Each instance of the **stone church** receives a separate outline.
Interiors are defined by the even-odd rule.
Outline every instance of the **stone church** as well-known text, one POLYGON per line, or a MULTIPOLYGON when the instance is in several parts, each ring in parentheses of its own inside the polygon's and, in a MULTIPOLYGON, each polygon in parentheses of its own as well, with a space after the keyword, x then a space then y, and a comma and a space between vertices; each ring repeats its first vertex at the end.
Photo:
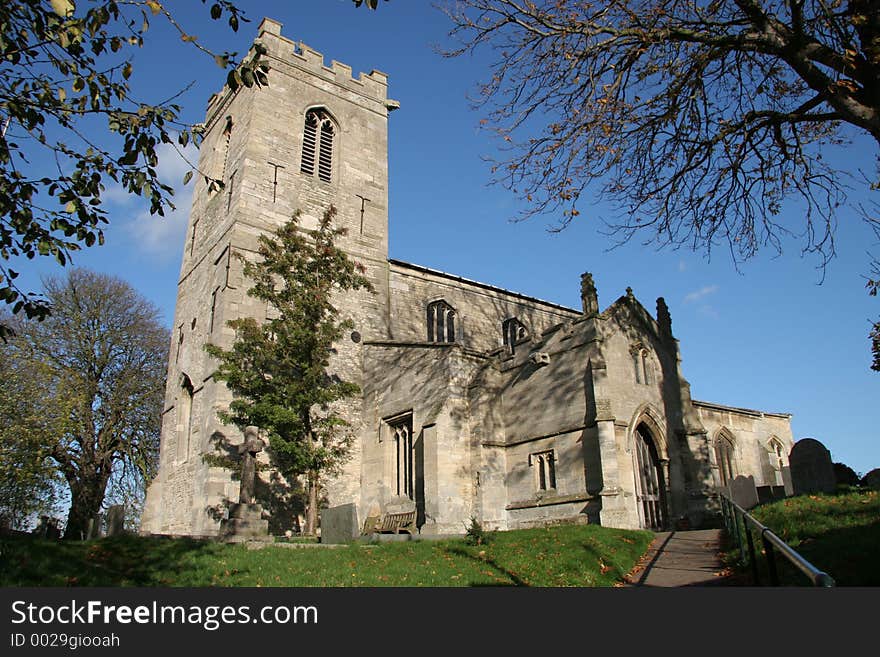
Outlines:
POLYGON ((268 88, 223 90, 209 100, 198 169, 226 183, 222 191, 208 191, 203 179, 196 183, 180 275, 168 373, 158 476, 149 488, 142 524, 143 533, 217 535, 226 501, 238 499, 238 482, 226 468, 212 466, 201 457, 220 442, 241 443, 240 432, 220 422, 216 413, 232 399, 228 389, 210 378, 215 364, 202 348, 207 341, 229 348, 235 335, 225 322, 243 316, 266 317, 267 308, 245 294, 250 285, 235 254, 253 257, 259 235, 285 222, 300 208, 306 230, 333 203, 348 233, 339 244, 365 268, 376 293, 356 292, 338 300, 341 311, 356 327, 338 346, 334 370, 360 386, 363 394, 345 410, 357 437, 343 472, 325 485, 326 505, 355 503, 359 519, 408 502, 417 510, 419 531, 424 534, 462 533, 472 516, 491 529, 509 529, 561 522, 590 522, 620 528, 698 526, 716 512, 716 490, 737 475, 753 475, 757 485, 780 485, 793 441, 789 416, 692 400, 667 306, 661 297, 650 311, 628 290, 602 311, 591 275, 580 278, 582 308, 568 307, 388 257, 388 118, 398 104, 387 96, 387 75, 376 71, 353 78, 351 68, 281 35, 281 24, 265 18, 257 34, 272 67, 268 88))

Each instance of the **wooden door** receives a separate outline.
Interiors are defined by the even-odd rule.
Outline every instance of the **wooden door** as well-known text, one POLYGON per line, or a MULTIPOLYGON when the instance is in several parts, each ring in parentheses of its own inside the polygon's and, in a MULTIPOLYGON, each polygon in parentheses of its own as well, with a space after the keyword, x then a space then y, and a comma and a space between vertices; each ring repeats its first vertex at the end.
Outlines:
POLYGON ((666 524, 665 499, 665 485, 662 471, 654 444, 646 430, 640 425, 635 432, 635 444, 637 475, 637 499, 640 507, 641 523, 644 528, 657 531, 663 529, 666 524))

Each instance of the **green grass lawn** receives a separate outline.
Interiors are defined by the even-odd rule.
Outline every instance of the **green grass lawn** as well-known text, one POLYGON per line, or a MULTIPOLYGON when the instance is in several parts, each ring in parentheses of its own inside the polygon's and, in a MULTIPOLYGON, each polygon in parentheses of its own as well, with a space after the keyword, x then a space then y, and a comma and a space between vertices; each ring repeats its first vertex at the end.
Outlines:
MULTIPOLYGON (((791 498, 758 507, 751 511, 752 515, 784 540, 816 567, 830 574, 839 586, 880 586, 880 494, 876 491, 826 495, 808 495, 791 498)), ((777 557, 783 584, 810 584, 809 580, 783 558, 777 557)))
POLYGON ((493 533, 488 545, 470 546, 464 540, 418 541, 372 545, 358 544, 335 548, 286 548, 271 544, 259 550, 248 550, 245 546, 184 539, 126 536, 87 542, 53 542, 23 537, 0 539, 0 585, 7 586, 385 586, 611 586, 621 581, 645 552, 653 537, 650 532, 619 530, 590 525, 580 525, 493 533))

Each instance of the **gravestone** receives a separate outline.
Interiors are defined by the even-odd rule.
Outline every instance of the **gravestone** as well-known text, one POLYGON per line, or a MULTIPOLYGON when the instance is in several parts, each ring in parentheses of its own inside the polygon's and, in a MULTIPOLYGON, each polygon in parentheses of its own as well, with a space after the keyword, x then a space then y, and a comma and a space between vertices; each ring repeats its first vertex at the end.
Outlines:
POLYGON ((759 486, 756 488, 759 504, 764 504, 786 498, 786 494, 784 486, 768 486, 759 486))
POLYGON ((107 512, 107 524, 106 535, 109 537, 123 534, 124 532, 125 509, 124 505, 112 505, 107 512))
POLYGON ((322 509, 320 517, 321 535, 320 543, 336 544, 350 542, 359 536, 360 532, 358 521, 357 509, 355 504, 346 504, 338 506, 322 509))
POLYGON ((821 492, 828 493, 835 493, 836 483, 830 451, 819 441, 811 438, 805 438, 796 442, 791 451, 789 459, 792 481, 795 495, 809 494, 821 492))
POLYGON ((94 515, 94 517, 89 519, 86 530, 83 537, 84 540, 92 540, 100 538, 104 536, 102 526, 103 518, 100 512, 94 515))
POLYGON ((794 495, 794 487, 793 485, 790 466, 783 466, 782 473, 783 485, 786 497, 794 495))
POLYGON ((728 487, 730 495, 734 502, 744 509, 748 510, 756 506, 759 500, 754 477, 750 475, 748 476, 739 475, 729 482, 728 487))
POLYGON ((32 534, 41 538, 52 540, 60 539, 61 533, 58 524, 59 520, 45 515, 40 517, 40 520, 37 526, 33 531, 32 534))

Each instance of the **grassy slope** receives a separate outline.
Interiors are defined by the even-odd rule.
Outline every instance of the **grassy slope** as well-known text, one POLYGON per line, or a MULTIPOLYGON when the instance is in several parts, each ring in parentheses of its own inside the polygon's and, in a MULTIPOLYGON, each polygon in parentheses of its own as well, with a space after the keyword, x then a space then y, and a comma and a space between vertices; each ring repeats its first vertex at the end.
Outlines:
POLYGON ((462 540, 405 542, 370 546, 356 545, 333 549, 268 547, 254 551, 243 546, 179 539, 120 537, 89 542, 49 542, 26 538, 0 538, 0 585, 7 586, 465 586, 496 585, 555 586, 612 586, 628 573, 651 542, 651 532, 615 530, 597 526, 562 526, 553 528, 497 532, 487 546, 469 546, 462 540))
MULTIPOLYGON (((880 586, 880 493, 871 491, 833 495, 813 495, 791 498, 753 509, 752 514, 800 553, 816 567, 829 573, 840 586, 880 586)), ((784 583, 797 584, 807 583, 806 578, 788 569, 786 563, 784 583)), ((777 559, 780 564, 785 559, 777 559)))

